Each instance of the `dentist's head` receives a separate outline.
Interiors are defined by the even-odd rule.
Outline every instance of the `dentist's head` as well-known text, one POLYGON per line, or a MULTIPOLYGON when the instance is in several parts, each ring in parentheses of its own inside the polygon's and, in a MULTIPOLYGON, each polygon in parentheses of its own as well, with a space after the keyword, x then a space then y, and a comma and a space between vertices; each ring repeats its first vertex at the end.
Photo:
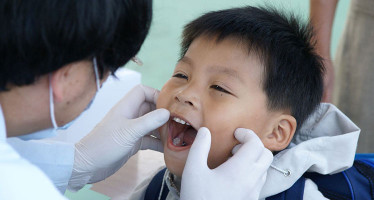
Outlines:
POLYGON ((25 134, 51 127, 62 127, 74 119, 87 107, 105 78, 124 64, 138 52, 148 32, 152 16, 152 0, 93 0, 87 1, 65 0, 47 0, 25 1, 4 0, 0 2, 0 45, 0 100, 6 120, 7 134, 13 136, 25 134))

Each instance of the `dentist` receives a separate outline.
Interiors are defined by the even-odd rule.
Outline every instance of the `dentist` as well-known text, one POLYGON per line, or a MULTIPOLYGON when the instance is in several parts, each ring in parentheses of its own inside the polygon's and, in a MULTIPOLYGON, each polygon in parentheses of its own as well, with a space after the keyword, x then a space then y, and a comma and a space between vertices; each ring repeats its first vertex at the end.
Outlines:
MULTIPOLYGON (((148 32, 152 17, 152 0, 96 0, 86 1, 64 0, 47 0, 25 1, 3 0, 0 4, 0 199, 64 199, 60 192, 64 192, 67 187, 73 190, 78 190, 88 183, 93 183, 104 179, 116 172, 126 161, 140 149, 160 150, 160 141, 147 135, 169 120, 169 111, 162 109, 154 110, 154 105, 159 91, 145 86, 137 86, 122 99, 87 136, 74 145, 41 138, 22 139, 23 135, 50 128, 55 130, 68 127, 84 110, 88 109, 96 94, 107 77, 131 59, 139 50, 148 32)), ((272 160, 272 155, 262 144, 255 134, 249 131, 237 130, 236 137, 242 144, 235 149, 233 158, 214 170, 207 168, 206 161, 210 146, 210 132, 206 129, 201 129, 197 136, 186 165, 182 187, 182 199, 219 199, 224 196, 231 196, 235 199, 257 198, 266 177, 266 172, 272 160), (217 184, 221 188, 234 185, 239 189, 215 192, 217 184)))

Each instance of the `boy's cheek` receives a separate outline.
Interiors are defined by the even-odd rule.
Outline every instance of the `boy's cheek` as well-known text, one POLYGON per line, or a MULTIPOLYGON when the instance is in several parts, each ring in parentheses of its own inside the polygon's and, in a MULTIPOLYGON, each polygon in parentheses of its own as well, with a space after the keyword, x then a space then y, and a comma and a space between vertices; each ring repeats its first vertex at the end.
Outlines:
POLYGON ((161 107, 159 102, 160 100, 160 98, 158 98, 156 104, 156 109, 162 108, 161 107))
POLYGON ((228 138, 215 138, 212 134, 212 142, 211 147, 208 158, 208 165, 210 169, 213 169, 219 166, 226 161, 232 156, 232 150, 239 142, 234 137, 230 139, 228 138), (224 142, 221 141, 226 141, 224 142))
POLYGON ((264 147, 272 152, 274 152, 273 146, 272 143, 267 140, 262 140, 260 137, 262 144, 263 142, 264 147))
POLYGON ((168 105, 168 100, 170 97, 170 95, 166 88, 165 90, 164 88, 166 84, 165 84, 163 88, 161 90, 158 96, 156 103, 156 107, 157 109, 160 108, 166 108, 168 105))
POLYGON ((162 90, 159 94, 159 95, 156 102, 156 109, 162 108, 163 100, 162 102, 163 97, 162 90))
POLYGON ((167 131, 167 127, 168 127, 167 123, 165 124, 159 128, 158 127, 158 131, 160 135, 162 144, 165 146, 167 141, 168 134, 167 131))

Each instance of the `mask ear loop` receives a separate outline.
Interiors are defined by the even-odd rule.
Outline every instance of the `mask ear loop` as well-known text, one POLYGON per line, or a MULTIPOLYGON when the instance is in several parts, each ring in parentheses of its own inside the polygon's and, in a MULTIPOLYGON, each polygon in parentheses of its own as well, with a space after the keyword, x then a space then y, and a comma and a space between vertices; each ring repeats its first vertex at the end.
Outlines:
POLYGON ((51 121, 55 130, 59 127, 58 126, 55 120, 54 108, 54 104, 53 91, 51 84, 51 74, 49 74, 49 97, 50 111, 50 115, 51 121))
MULTIPOLYGON (((55 119, 54 106, 53 90, 51 84, 51 74, 49 74, 49 96, 50 112, 50 116, 52 124, 55 130, 59 129, 57 123, 55 119)), ((97 89, 98 92, 100 88, 100 84, 98 70, 96 57, 93 58, 93 63, 94 67, 95 77, 97 89)))
POLYGON ((100 88, 100 86, 99 76, 98 69, 97 60, 95 56, 93 59, 93 64, 95 75, 97 90, 98 92, 100 88))

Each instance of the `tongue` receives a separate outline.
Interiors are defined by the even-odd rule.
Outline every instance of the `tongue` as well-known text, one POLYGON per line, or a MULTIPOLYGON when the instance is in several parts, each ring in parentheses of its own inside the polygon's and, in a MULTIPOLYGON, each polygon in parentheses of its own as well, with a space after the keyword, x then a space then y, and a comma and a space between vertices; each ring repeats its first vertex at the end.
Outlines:
POLYGON ((194 128, 191 127, 187 129, 184 133, 183 141, 187 144, 185 145, 191 145, 193 142, 196 136, 197 132, 194 128))
POLYGON ((177 138, 176 136, 173 140, 173 144, 176 146, 182 146, 183 142, 183 137, 184 133, 183 132, 179 134, 178 133, 177 138))
POLYGON ((196 136, 196 130, 192 128, 188 128, 188 129, 184 131, 179 133, 173 140, 173 144, 176 146, 180 146, 191 145, 193 142, 196 136))

